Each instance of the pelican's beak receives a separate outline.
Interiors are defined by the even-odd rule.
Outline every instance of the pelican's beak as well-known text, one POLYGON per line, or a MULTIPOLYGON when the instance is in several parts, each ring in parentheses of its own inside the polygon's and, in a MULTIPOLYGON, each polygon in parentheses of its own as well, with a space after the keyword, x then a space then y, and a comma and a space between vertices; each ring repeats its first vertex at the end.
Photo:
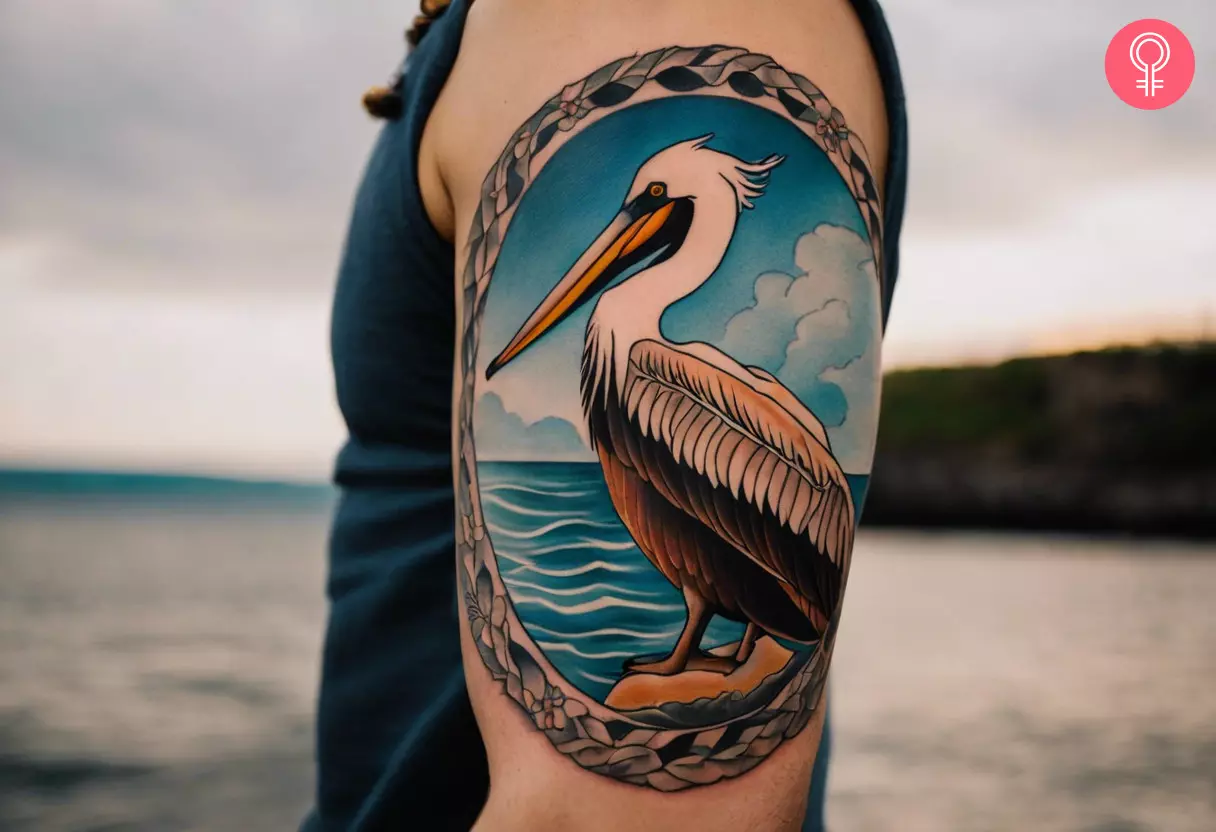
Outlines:
POLYGON ((637 202, 622 210, 543 300, 504 349, 486 368, 487 380, 627 269, 653 254, 664 251, 668 257, 684 238, 691 223, 692 205, 690 199, 674 199, 656 206, 648 205, 651 210, 640 210, 637 202))

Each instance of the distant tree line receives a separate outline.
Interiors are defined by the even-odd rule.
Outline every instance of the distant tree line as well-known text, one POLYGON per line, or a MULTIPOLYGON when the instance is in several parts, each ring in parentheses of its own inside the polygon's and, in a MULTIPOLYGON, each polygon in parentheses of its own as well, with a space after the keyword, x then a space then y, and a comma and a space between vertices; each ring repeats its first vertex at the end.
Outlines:
POLYGON ((871 523, 1102 530, 1210 536, 1216 533, 1216 343, 1109 349, 1061 356, 1014 359, 994 366, 921 369, 892 372, 885 377, 878 449, 865 518, 871 523))

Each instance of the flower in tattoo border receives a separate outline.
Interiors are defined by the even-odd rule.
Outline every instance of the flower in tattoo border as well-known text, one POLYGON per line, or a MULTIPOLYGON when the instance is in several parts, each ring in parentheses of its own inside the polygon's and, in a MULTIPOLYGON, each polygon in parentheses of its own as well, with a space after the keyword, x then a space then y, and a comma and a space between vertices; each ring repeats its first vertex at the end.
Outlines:
POLYGON ((567 131, 573 128, 584 117, 590 112, 591 107, 587 106, 583 93, 586 81, 581 81, 574 84, 569 85, 562 90, 558 110, 565 115, 558 123, 558 128, 563 131, 567 131))
POLYGON ((559 686, 547 686, 546 693, 542 699, 533 700, 529 709, 538 728, 542 730, 550 729, 563 730, 566 724, 567 716, 563 708, 567 700, 559 686))
POLYGON ((838 126, 833 122, 820 116, 816 123, 816 133, 821 136, 825 144, 829 150, 834 151, 839 149, 841 138, 847 137, 847 131, 844 131, 844 135, 840 135, 844 128, 838 126))

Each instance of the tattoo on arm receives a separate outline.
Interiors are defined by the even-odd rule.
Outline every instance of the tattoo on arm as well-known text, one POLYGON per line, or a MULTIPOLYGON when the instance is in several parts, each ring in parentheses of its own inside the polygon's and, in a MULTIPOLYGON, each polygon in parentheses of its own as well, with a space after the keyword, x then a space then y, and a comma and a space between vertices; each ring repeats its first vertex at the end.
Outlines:
POLYGON ((489 673, 561 753, 587 769, 640 786, 671 792, 743 774, 807 725, 821 698, 841 610, 856 520, 872 458, 879 380, 881 213, 866 151, 817 86, 740 47, 667 48, 618 60, 561 90, 517 130, 484 182, 463 268, 463 335, 458 424, 459 581, 474 644, 489 673))

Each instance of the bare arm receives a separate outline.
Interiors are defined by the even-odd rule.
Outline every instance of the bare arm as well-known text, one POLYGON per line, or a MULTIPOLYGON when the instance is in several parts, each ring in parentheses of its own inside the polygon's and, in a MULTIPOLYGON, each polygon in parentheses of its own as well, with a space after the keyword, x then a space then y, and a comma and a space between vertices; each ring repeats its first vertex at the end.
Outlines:
POLYGON ((878 80, 861 30, 845 2, 552 2, 480 0, 472 10, 458 63, 424 136, 422 188, 436 223, 455 237, 460 325, 455 387, 459 585, 469 627, 462 635, 469 688, 489 754, 492 788, 481 825, 488 829, 797 829, 822 722, 821 701, 847 577, 857 509, 869 469, 877 411, 880 323, 878 193, 886 131, 878 80))

